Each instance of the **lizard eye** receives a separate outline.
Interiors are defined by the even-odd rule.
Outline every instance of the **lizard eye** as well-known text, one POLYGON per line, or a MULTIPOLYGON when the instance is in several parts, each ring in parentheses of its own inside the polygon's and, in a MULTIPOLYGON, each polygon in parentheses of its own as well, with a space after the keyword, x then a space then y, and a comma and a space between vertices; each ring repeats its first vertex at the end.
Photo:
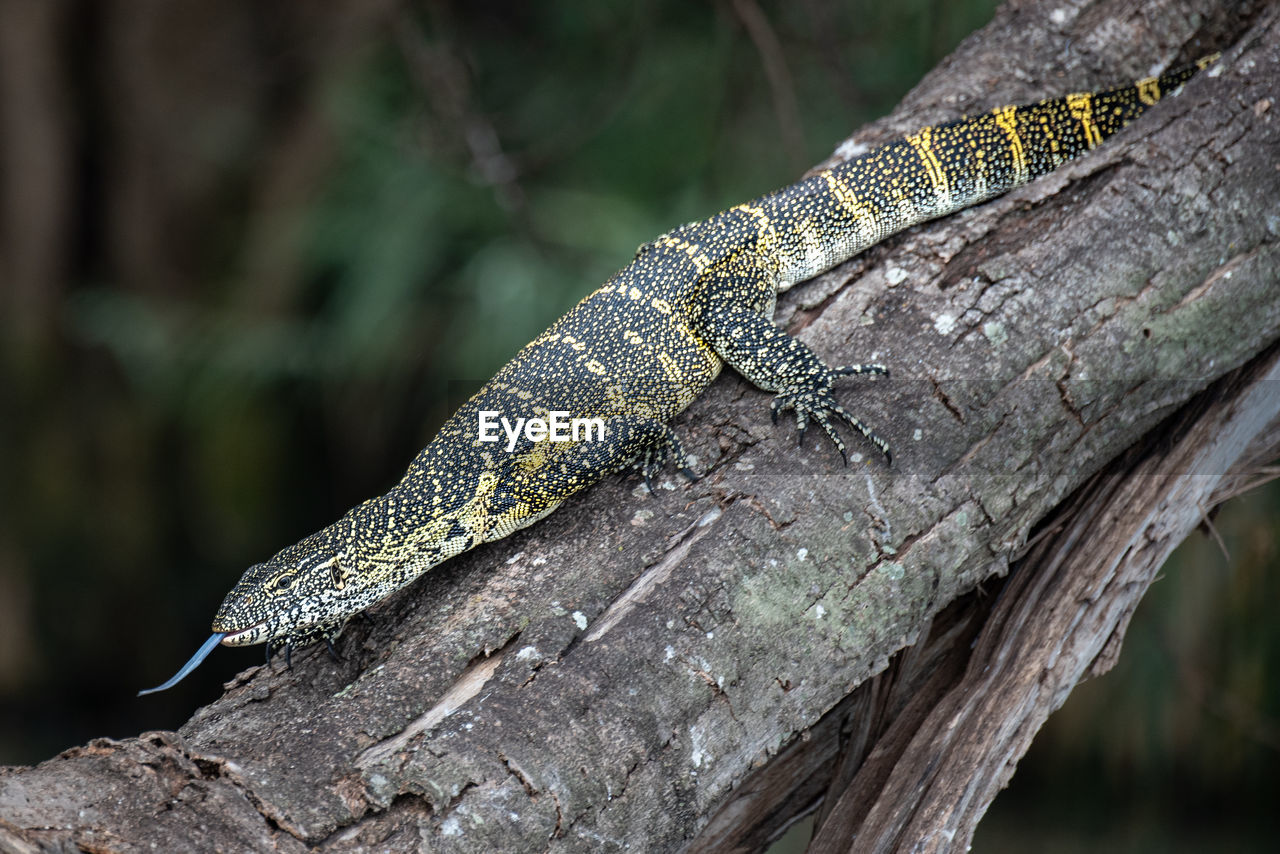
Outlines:
POLYGON ((286 591, 293 585, 294 577, 291 573, 280 577, 275 581, 274 586, 277 591, 286 591))

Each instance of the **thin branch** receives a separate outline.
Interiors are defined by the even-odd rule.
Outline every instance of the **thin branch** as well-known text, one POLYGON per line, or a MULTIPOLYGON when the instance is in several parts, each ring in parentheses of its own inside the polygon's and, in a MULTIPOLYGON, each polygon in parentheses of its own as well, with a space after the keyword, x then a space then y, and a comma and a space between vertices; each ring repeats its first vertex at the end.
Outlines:
POLYGON ((735 14, 747 31, 759 54, 769 87, 774 108, 788 158, 796 171, 800 171, 806 163, 804 135, 794 86, 781 44, 768 19, 755 0, 733 0, 732 4, 735 14))

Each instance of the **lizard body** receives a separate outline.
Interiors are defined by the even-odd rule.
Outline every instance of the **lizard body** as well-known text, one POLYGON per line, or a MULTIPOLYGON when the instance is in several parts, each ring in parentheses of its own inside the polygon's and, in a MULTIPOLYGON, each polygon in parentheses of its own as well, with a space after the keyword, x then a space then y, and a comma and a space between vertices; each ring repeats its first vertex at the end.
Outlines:
POLYGON ((433 567, 481 543, 497 540, 546 516, 568 497, 606 476, 635 466, 649 479, 669 458, 688 474, 688 461, 668 422, 694 400, 728 364, 763 390, 774 392, 773 414, 792 409, 802 435, 810 420, 817 423, 845 457, 845 444, 834 424, 844 420, 889 457, 889 445, 836 401, 831 390, 838 376, 888 373, 878 364, 830 368, 808 347, 773 324, 777 294, 905 228, 968 207, 1022 185, 1098 145, 1217 57, 1128 86, 1007 107, 920 131, 705 220, 684 225, 639 248, 635 259, 524 348, 447 421, 393 489, 354 508, 336 522, 249 569, 227 596, 213 622, 214 635, 162 691, 184 677, 217 645, 295 644, 336 637, 349 617, 389 595, 433 567), (512 447, 478 441, 480 414, 543 418, 557 410, 604 422, 604 439, 557 442, 515 436, 512 447))

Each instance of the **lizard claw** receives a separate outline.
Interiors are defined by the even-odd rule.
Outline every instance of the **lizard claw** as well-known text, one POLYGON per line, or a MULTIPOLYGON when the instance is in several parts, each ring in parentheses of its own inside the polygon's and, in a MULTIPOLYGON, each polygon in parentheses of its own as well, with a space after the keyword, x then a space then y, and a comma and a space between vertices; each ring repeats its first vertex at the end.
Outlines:
MULTIPOLYGON (((776 415, 779 410, 788 409, 795 411, 799 436, 797 441, 801 447, 810 418, 818 424, 840 452, 844 464, 848 466, 848 454, 846 446, 832 422, 833 417, 841 420, 860 432, 885 455, 887 461, 892 461, 888 443, 874 432, 863 422, 839 404, 832 394, 830 387, 831 376, 827 376, 825 383, 818 383, 817 387, 779 393, 772 404, 776 424, 776 415)), ((832 370, 831 375, 847 373, 862 373, 887 374, 887 370, 878 365, 857 365, 832 370)))

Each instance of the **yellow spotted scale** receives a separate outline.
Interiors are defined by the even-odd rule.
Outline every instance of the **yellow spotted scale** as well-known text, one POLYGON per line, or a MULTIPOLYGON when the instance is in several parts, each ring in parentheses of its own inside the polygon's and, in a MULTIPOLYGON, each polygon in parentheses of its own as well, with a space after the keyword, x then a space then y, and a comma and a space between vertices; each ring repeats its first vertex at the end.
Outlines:
POLYGON ((352 509, 343 518, 247 570, 216 613, 211 637, 173 679, 145 693, 167 689, 190 673, 218 644, 284 646, 337 638, 347 620, 456 554, 507 535, 546 516, 568 497, 609 474, 635 467, 648 479, 669 459, 691 477, 682 445, 667 425, 729 365, 761 389, 775 393, 772 412, 793 411, 801 435, 810 421, 818 424, 844 457, 847 449, 834 424, 845 421, 889 457, 888 444, 837 402, 831 390, 838 376, 888 373, 877 363, 829 368, 811 349, 772 323, 777 293, 842 262, 893 233, 1005 193, 1092 149, 1217 58, 1215 54, 1189 66, 1121 88, 1012 106, 920 131, 704 221, 684 225, 639 248, 634 260, 524 348, 447 421, 393 489, 352 509), (604 420, 604 439, 583 435, 579 441, 537 441, 526 432, 509 452, 504 442, 480 442, 478 424, 482 410, 510 419, 546 418, 553 412, 604 420))

